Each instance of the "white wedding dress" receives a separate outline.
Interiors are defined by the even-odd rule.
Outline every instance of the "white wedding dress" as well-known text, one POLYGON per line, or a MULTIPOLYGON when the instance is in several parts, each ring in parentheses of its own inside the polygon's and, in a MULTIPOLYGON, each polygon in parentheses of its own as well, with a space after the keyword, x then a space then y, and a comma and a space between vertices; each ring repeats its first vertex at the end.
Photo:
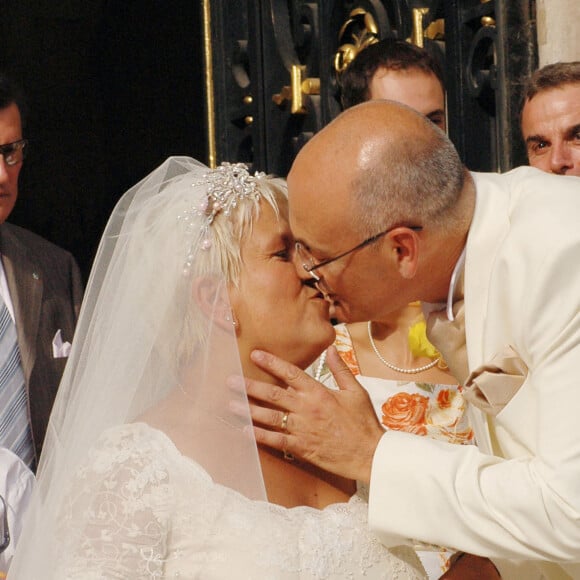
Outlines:
MULTIPOLYGON (((170 578, 212 580, 377 579, 408 580, 424 578, 424 571, 411 547, 388 551, 367 531, 367 505, 361 497, 320 510, 304 507, 289 509, 268 503, 245 389, 233 388, 228 379, 245 375, 237 339, 241 329, 230 322, 233 310, 228 291, 239 282, 237 252, 259 218, 261 207, 286 213, 283 185, 261 174, 253 175, 242 165, 223 164, 214 170, 186 156, 169 159, 120 198, 104 232, 87 287, 72 349, 52 412, 39 467, 36 487, 10 571, 10 580, 130 580, 170 578), (135 422, 136 417, 149 419, 150 423, 135 422)), ((248 335, 269 346, 269 331, 256 328, 248 335)), ((255 304, 240 291, 239 302, 249 317, 255 304)), ((288 267, 278 250, 287 246, 285 240, 272 257, 272 265, 288 267)), ((297 321, 295 340, 301 339, 301 326, 297 321)), ((293 340, 289 331, 284 344, 293 340)))
POLYGON ((144 423, 132 423, 106 431, 91 452, 87 464, 79 470, 66 499, 57 537, 63 555, 56 578, 86 580, 120 578, 135 579, 180 578, 264 580, 285 579, 390 579, 397 580, 426 578, 414 551, 405 547, 387 550, 367 531, 367 503, 356 494, 348 503, 334 504, 322 510, 305 507, 287 508, 261 501, 252 501, 232 489, 216 484, 198 464, 182 455, 166 435, 144 423))

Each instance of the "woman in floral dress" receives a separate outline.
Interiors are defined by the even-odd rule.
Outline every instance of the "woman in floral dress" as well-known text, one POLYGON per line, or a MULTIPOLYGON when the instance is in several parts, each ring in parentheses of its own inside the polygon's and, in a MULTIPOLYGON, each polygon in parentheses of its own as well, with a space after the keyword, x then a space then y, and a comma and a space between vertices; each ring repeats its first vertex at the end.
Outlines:
MULTIPOLYGON (((337 325, 335 346, 351 371, 369 393, 378 417, 385 429, 399 430, 458 444, 474 444, 474 436, 467 417, 466 404, 459 386, 439 354, 429 342, 425 334, 425 323, 419 303, 413 303, 403 310, 393 313, 389 320, 337 325)), ((418 553, 431 579, 439 578, 448 568, 452 551, 442 547, 419 547, 418 553)), ((336 384, 322 357, 312 366, 312 372, 326 385, 336 388, 336 384)))

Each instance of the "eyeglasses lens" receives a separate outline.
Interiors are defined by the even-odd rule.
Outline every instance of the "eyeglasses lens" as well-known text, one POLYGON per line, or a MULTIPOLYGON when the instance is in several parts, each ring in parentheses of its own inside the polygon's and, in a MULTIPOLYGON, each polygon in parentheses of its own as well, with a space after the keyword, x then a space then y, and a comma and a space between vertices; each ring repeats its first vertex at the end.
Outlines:
POLYGON ((15 142, 0 146, 0 154, 4 157, 5 163, 9 166, 13 166, 23 161, 26 142, 25 140, 15 142))

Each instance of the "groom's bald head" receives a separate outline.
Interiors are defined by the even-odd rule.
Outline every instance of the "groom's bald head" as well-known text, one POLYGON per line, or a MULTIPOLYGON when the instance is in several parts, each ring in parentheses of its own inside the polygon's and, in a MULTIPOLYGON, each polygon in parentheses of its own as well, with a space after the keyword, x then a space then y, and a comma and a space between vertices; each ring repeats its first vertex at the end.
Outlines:
POLYGON ((342 213, 349 226, 362 232, 380 223, 384 225, 401 221, 445 220, 444 213, 457 199, 463 185, 464 169, 456 151, 446 136, 423 116, 410 108, 395 102, 378 100, 367 102, 345 111, 312 138, 299 153, 288 176, 291 218, 292 226, 299 229, 305 212, 318 215, 342 213))

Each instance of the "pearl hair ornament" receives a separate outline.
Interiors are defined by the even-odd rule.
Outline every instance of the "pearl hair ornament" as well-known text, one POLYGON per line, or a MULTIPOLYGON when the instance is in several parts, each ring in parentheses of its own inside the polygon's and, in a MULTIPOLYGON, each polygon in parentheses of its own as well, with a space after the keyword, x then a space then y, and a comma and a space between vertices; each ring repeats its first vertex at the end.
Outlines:
MULTIPOLYGON (((177 216, 178 221, 184 223, 189 233, 194 233, 198 222, 195 218, 204 217, 201 226, 201 233, 202 237, 201 250, 209 250, 212 245, 211 232, 210 228, 217 216, 221 213, 228 217, 240 202, 251 197, 259 199, 258 179, 265 177, 265 173, 261 172, 250 173, 246 164, 224 162, 215 169, 208 170, 200 181, 193 183, 192 187, 203 185, 207 186, 206 196, 199 205, 183 212, 177 216)), ((193 241, 187 256, 185 267, 186 272, 190 269, 193 257, 193 241)))

